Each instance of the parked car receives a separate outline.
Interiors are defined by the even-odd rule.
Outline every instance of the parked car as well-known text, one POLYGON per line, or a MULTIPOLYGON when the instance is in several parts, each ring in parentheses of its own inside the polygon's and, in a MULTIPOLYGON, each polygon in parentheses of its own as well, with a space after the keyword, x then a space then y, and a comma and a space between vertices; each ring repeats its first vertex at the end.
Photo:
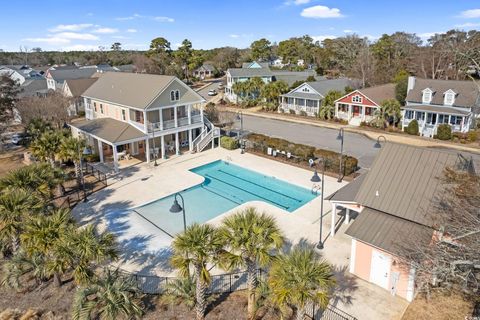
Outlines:
POLYGON ((221 83, 218 85, 218 89, 220 90, 223 89, 224 86, 223 83, 221 83))
POLYGON ((215 90, 212 90, 208 91, 208 93, 209 96, 213 96, 217 95, 217 91, 215 90))
POLYGON ((12 135, 11 139, 11 143, 17 145, 23 140, 24 136, 24 135, 20 133, 16 133, 12 135))

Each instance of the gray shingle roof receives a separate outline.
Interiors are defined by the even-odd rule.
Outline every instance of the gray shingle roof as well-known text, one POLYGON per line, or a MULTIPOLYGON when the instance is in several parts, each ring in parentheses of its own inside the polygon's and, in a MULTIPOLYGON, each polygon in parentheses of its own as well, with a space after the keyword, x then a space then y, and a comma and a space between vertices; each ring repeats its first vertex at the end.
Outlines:
POLYGON ((47 83, 46 79, 37 79, 33 80, 27 80, 21 85, 19 89, 21 90, 19 94, 18 93, 19 98, 35 96, 39 93, 46 93, 48 90, 47 83))
POLYGON ((96 68, 87 68, 83 69, 68 69, 54 70, 50 70, 49 72, 51 76, 56 82, 60 82, 61 83, 66 80, 73 79, 80 79, 89 78, 93 76, 96 72, 96 68))
POLYGON ((352 225, 344 232, 354 238, 394 254, 401 254, 403 250, 402 245, 407 245, 404 239, 412 239, 420 246, 426 246, 430 243, 433 233, 433 229, 422 225, 369 208, 365 208, 356 218, 352 225))
POLYGON ((395 86, 397 86, 393 83, 388 83, 390 84, 387 84, 360 89, 359 91, 379 105, 385 100, 390 99, 394 99, 396 98, 395 91, 395 86))
POLYGON ((226 71, 233 77, 269 77, 273 76, 273 73, 267 68, 230 68, 226 71))
POLYGON ((451 107, 437 106, 425 104, 409 104, 406 106, 401 108, 404 109, 422 111, 439 113, 444 114, 450 114, 464 116, 469 114, 471 113, 467 110, 459 110, 455 108, 451 107))
POLYGON ((145 134, 128 123, 110 118, 99 118, 92 120, 83 120, 71 123, 71 127, 72 126, 82 131, 95 136, 111 143, 114 144, 135 139, 145 138, 147 136, 145 134))
POLYGON ((328 92, 332 90, 336 90, 344 93, 345 87, 350 86, 348 87, 358 88, 358 82, 350 79, 343 78, 339 79, 338 79, 324 80, 312 82, 308 82, 309 85, 319 93, 325 96, 328 92))
POLYGON ((66 80, 66 84, 67 84, 73 96, 74 97, 78 97, 82 95, 92 84, 98 80, 98 78, 89 78, 85 79, 72 79, 66 80))
POLYGON ((406 101, 414 103, 422 103, 422 90, 429 88, 434 92, 431 103, 435 105, 444 105, 444 93, 450 89, 452 89, 456 94, 454 105, 462 107, 480 107, 480 93, 478 88, 473 81, 440 80, 434 79, 426 79, 416 78, 414 86, 407 94, 406 101))

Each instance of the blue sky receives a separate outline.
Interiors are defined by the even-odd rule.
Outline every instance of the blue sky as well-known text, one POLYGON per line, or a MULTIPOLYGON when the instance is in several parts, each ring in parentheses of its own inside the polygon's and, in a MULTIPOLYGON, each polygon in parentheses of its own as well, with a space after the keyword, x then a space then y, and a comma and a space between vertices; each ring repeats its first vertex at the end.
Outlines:
POLYGON ((432 34, 455 28, 468 30, 480 28, 480 2, 463 0, 418 0, 414 1, 366 0, 346 1, 288 0, 208 0, 201 1, 188 0, 42 0, 25 0, 20 1, 2 1, 2 18, 0 22, 0 49, 7 51, 17 51, 19 46, 40 47, 45 50, 91 50, 102 46, 109 47, 114 42, 121 42, 124 48, 135 49, 146 49, 153 38, 160 36, 167 38, 174 49, 185 38, 192 40, 194 48, 206 49, 223 46, 248 47, 252 41, 264 37, 277 42, 290 37, 308 34, 319 41, 327 37, 339 37, 351 32, 374 40, 384 33, 403 31, 416 33, 425 39, 432 34))

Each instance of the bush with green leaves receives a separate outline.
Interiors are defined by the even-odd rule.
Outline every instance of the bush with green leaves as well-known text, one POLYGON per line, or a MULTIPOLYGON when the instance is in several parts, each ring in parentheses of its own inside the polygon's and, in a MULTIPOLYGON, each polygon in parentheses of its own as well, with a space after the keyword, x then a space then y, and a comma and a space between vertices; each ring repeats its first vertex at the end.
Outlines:
POLYGON ((414 119, 410 121, 410 122, 405 130, 408 134, 413 135, 418 135, 419 133, 419 128, 418 121, 414 119))
POLYGON ((289 113, 294 115, 295 113, 296 115, 296 111, 292 109, 291 110, 290 108, 289 113))
POLYGON ((237 140, 231 137, 225 136, 224 136, 220 138, 220 143, 221 147, 222 147, 229 150, 233 150, 238 148, 239 146, 239 144, 237 140))
POLYGON ((472 130, 467 133, 467 137, 470 142, 474 142, 478 140, 478 132, 472 130))
POLYGON ((451 140, 452 138, 452 131, 450 125, 446 124, 440 124, 437 129, 437 138, 440 140, 451 140))

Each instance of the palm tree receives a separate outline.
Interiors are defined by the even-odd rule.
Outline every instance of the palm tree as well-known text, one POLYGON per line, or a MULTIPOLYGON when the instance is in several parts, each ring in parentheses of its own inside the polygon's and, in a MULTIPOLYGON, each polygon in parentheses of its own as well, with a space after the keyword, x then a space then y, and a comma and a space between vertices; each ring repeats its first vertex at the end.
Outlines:
POLYGON ((377 126, 382 127, 388 126, 392 121, 394 126, 401 119, 401 115, 400 104, 396 99, 388 99, 382 102, 380 108, 376 109, 374 113, 375 120, 377 124, 377 126))
POLYGON ((257 99, 263 87, 265 86, 265 82, 259 77, 253 77, 245 83, 247 96, 250 96, 251 100, 257 99))
POLYGON ((319 113, 318 115, 320 119, 326 120, 330 120, 334 118, 335 112, 335 107, 332 105, 322 105, 320 108, 319 113))
POLYGON ((27 214, 37 212, 42 207, 41 203, 34 195, 23 189, 17 189, 7 188, 0 195, 0 241, 3 253, 10 252, 14 254, 18 251, 20 240, 20 234, 24 226, 24 222, 27 214))
POLYGON ((138 289, 135 283, 130 278, 126 278, 120 275, 118 270, 112 271, 105 269, 102 276, 97 278, 89 285, 81 288, 76 292, 72 308, 72 320, 104 319, 113 320, 123 316, 128 319, 134 318, 138 319, 143 313, 142 309, 136 297, 138 293, 138 289))
POLYGON ((257 274, 258 267, 269 265, 273 258, 272 251, 280 249, 282 247, 284 240, 282 233, 273 217, 269 216, 264 213, 260 214, 252 206, 244 210, 224 219, 219 233, 227 251, 222 254, 222 263, 227 269, 242 268, 247 268, 248 300, 248 316, 251 320, 254 316, 256 299, 255 294, 258 283, 257 274))
POLYGON ((196 297, 195 289, 196 285, 192 277, 182 277, 168 282, 165 289, 164 293, 162 295, 162 300, 167 303, 174 303, 178 301, 182 302, 190 308, 193 308, 195 305, 195 295, 196 297))
POLYGON ((211 281, 211 275, 206 265, 215 261, 219 250, 221 247, 221 243, 218 232, 211 226, 206 224, 202 225, 196 223, 187 227, 186 231, 176 236, 172 243, 173 253, 171 260, 172 266, 179 270, 181 276, 188 277, 190 273, 190 267, 193 267, 194 271, 193 279, 196 285, 196 299, 195 303, 196 319, 200 320, 204 319, 207 305, 207 293, 208 287, 211 281))
POLYGON ((30 148, 33 154, 34 155, 44 161, 48 161, 53 168, 55 165, 55 156, 58 152, 62 138, 62 134, 59 132, 50 130, 45 132, 35 140, 31 143, 30 148))
POLYGON ((24 285, 22 281, 24 276, 28 275, 32 277, 38 285, 41 282, 48 280, 48 273, 46 267, 46 262, 43 256, 38 254, 33 256, 28 256, 23 252, 21 251, 6 261, 3 266, 3 276, 1 281, 1 285, 16 289, 20 289, 24 287, 24 285))
POLYGON ((333 118, 335 113, 335 101, 341 97, 343 93, 337 90, 331 90, 329 91, 328 91, 323 100, 321 106, 319 110, 319 116, 320 118, 325 120, 329 120, 333 118))
POLYGON ((82 154, 82 150, 86 147, 86 140, 80 139, 70 136, 69 136, 62 139, 58 152, 59 157, 63 160, 70 160, 74 163, 75 169, 75 174, 77 181, 78 186, 82 185, 81 184, 81 173, 80 162, 82 154))
POLYGON ((30 137, 33 140, 35 140, 43 134, 43 133, 47 131, 52 130, 51 123, 47 122, 40 118, 31 119, 26 128, 26 132, 30 137))
POLYGON ((306 314, 306 308, 309 304, 316 303, 325 309, 328 304, 330 291, 333 287, 335 282, 330 265, 326 262, 320 259, 313 248, 306 248, 294 247, 290 253, 279 256, 272 266, 269 275, 268 283, 271 289, 272 300, 280 307, 293 306, 296 310, 296 319, 303 320, 306 314))

